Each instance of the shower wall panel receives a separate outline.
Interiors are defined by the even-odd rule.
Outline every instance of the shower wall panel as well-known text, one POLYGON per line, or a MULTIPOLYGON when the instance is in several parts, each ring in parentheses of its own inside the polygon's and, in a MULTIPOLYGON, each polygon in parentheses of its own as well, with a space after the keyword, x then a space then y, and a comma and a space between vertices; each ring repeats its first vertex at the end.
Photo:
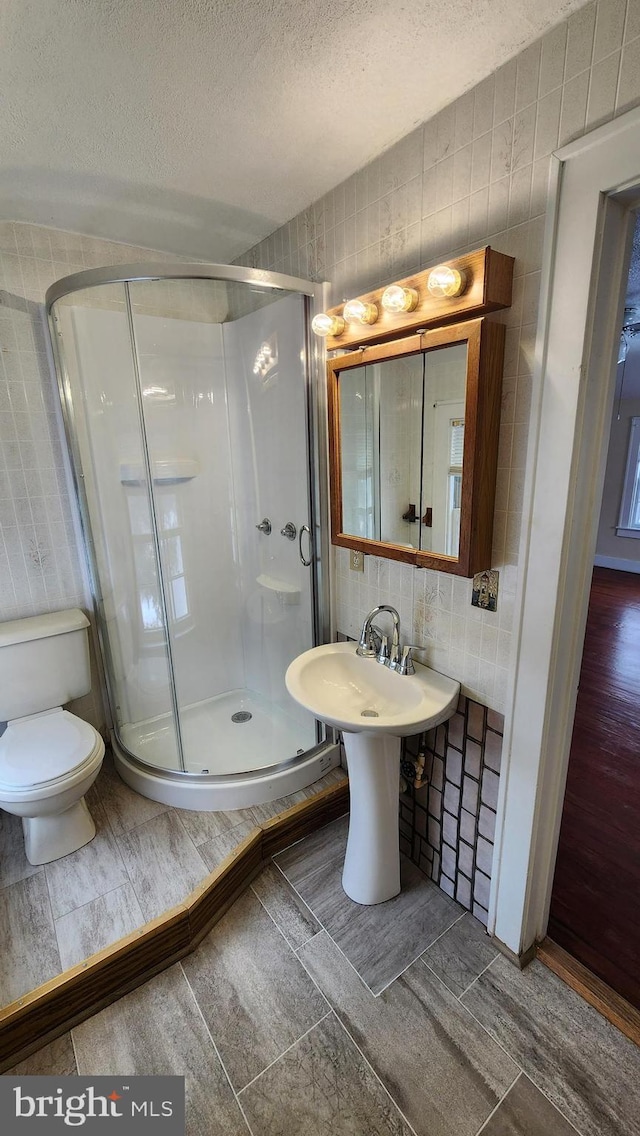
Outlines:
MULTIPOLYGON (((242 640, 237 632, 240 613, 240 591, 234 553, 235 528, 222 333, 219 324, 134 315, 149 456, 155 473, 153 488, 179 707, 184 708, 244 685, 242 640)), ((137 285, 131 285, 131 296, 135 300, 137 285)))
POLYGON ((160 610, 160 584, 153 561, 146 566, 144 595, 139 594, 132 542, 132 517, 129 498, 135 492, 137 508, 135 526, 148 531, 151 525, 148 489, 144 475, 144 461, 128 322, 122 306, 100 309, 97 296, 91 296, 94 306, 88 307, 81 301, 75 306, 60 305, 58 316, 63 339, 65 361, 73 394, 73 416, 83 472, 83 481, 92 519, 91 532, 100 579, 103 617, 113 663, 116 720, 120 723, 171 714, 172 706, 169 668, 164 631, 155 634, 153 645, 145 641, 142 631, 144 609, 160 610), (122 484, 123 467, 138 471, 135 491, 122 484))
MULTIPOLYGON (((311 570, 300 563, 297 537, 292 542, 280 534, 286 523, 310 524, 307 479, 309 469, 305 398, 303 299, 298 296, 290 296, 222 327, 228 384, 234 492, 238 519, 238 547, 242 596, 242 628, 247 686, 272 701, 306 727, 309 746, 315 743, 315 725, 289 696, 283 680, 291 660, 313 644, 311 570), (272 532, 268 537, 254 527, 266 516, 271 520, 272 532)), ((306 533, 303 548, 308 548, 306 533)))

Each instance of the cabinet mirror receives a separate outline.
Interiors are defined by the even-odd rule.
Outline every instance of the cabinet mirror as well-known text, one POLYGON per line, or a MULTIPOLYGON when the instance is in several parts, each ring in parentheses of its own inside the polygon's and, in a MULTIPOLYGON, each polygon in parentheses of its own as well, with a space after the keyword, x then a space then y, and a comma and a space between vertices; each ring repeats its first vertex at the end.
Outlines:
POLYGON ((490 566, 504 326, 480 319, 341 355, 329 363, 329 393, 332 499, 332 539, 335 544, 457 574, 471 575, 490 566))

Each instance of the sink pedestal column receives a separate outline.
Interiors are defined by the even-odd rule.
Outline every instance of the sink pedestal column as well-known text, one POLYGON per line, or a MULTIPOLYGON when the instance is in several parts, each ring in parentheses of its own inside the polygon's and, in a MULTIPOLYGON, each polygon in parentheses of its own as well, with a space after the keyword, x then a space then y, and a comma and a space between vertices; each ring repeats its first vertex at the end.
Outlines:
POLYGON ((399 809, 399 787, 401 738, 390 734, 352 733, 344 731, 343 738, 348 766, 350 790, 350 818, 348 838, 342 881, 343 890, 355 902, 365 905, 372 905, 392 898, 400 892, 399 809))

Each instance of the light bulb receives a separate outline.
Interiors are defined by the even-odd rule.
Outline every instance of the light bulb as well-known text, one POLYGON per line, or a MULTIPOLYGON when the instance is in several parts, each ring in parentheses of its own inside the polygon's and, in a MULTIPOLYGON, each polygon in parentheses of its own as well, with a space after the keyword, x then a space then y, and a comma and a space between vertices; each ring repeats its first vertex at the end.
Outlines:
POLYGON ((335 337, 341 335, 345 327, 345 320, 340 316, 333 316, 326 313, 318 313, 312 320, 312 331, 319 336, 324 337, 330 336, 335 337))
POLYGON ((362 300, 357 299, 348 301, 344 306, 343 311, 344 319, 348 321, 354 321, 363 324, 372 324, 376 322, 378 318, 378 309, 376 304, 363 302, 362 300))
POLYGON ((393 284, 385 289, 382 295, 381 300, 382 305, 385 310, 394 314, 413 311, 417 306, 419 298, 418 292, 414 289, 410 288, 405 288, 397 284, 393 284))
POLYGON ((436 297, 442 297, 451 298, 459 296, 464 290, 467 282, 466 273, 445 265, 437 265, 429 274, 427 285, 430 294, 436 297))

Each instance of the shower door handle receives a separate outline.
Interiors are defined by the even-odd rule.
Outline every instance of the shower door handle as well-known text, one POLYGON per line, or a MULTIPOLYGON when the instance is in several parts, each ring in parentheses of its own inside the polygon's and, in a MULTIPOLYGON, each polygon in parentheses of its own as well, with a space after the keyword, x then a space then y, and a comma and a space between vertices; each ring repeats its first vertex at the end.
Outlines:
POLYGON ((299 530, 299 552, 300 560, 303 566, 308 567, 312 564, 313 546, 311 532, 310 528, 304 523, 299 530), (309 560, 305 559, 302 549, 302 538, 305 531, 309 536, 309 560))

